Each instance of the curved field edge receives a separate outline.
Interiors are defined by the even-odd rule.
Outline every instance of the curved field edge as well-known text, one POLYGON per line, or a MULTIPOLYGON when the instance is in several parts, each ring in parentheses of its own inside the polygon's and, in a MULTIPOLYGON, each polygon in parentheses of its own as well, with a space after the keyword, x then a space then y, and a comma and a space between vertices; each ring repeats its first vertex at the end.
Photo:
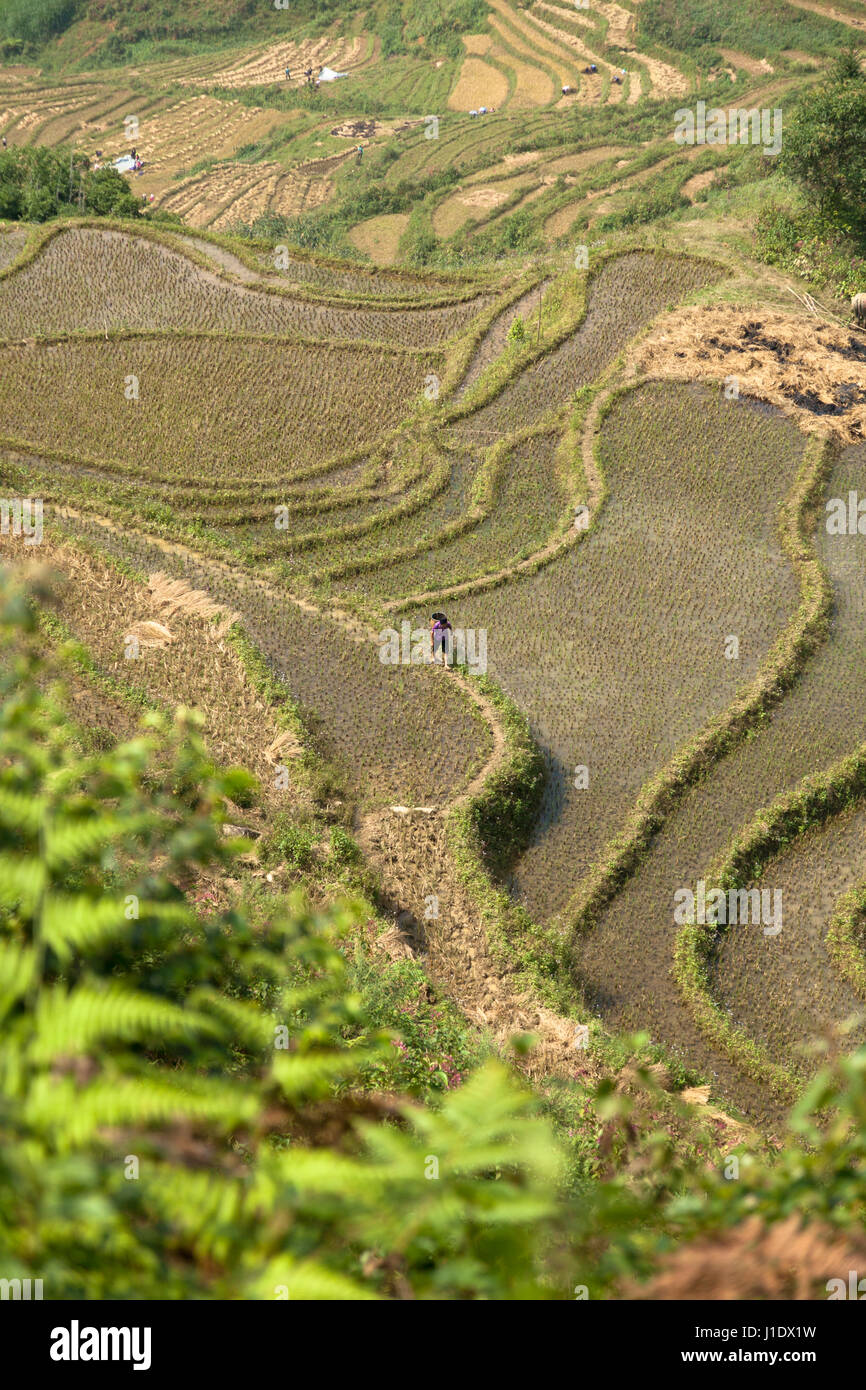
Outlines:
MULTIPOLYGON (((329 472, 364 453, 388 447, 413 421, 449 424, 493 402, 521 373, 565 342, 580 327, 586 317, 589 293, 594 279, 607 264, 635 251, 651 256, 658 254, 637 239, 595 255, 588 271, 568 271, 558 280, 561 310, 544 328, 536 344, 531 332, 526 347, 513 354, 503 354, 482 374, 467 397, 453 405, 448 398, 459 383, 457 361, 450 361, 443 374, 442 404, 423 402, 400 423, 369 445, 309 466, 293 475, 292 482, 329 472)), ((251 563, 246 552, 237 552, 223 539, 201 534, 201 529, 184 527, 183 521, 174 520, 169 526, 155 521, 147 529, 164 539, 188 542, 211 559, 224 559, 230 555, 244 563, 251 563)), ((501 298, 491 305, 451 341, 451 352, 458 352, 464 371, 476 347, 504 307, 501 298)), ((101 498, 94 508, 86 496, 78 495, 75 503, 95 516, 102 514, 134 525, 136 519, 135 508, 112 505, 101 498)), ((727 267, 716 261, 679 252, 663 252, 661 258, 712 265, 718 269, 720 278, 730 273, 727 267)), ((542 277, 539 271, 522 279, 508 292, 505 308, 542 277)), ((551 556, 544 552, 521 563, 521 574, 541 567, 551 556)), ((32 453, 35 447, 27 441, 8 439, 2 441, 6 447, 32 453)), ((480 590, 494 586, 499 580, 482 577, 468 582, 480 590)), ((64 451, 63 460, 80 465, 83 460, 64 451)), ((278 560, 274 562, 272 577, 283 581, 278 560)), ((336 538, 317 533, 317 544, 336 538)), ((219 334, 220 340, 231 341, 238 334, 219 334)), ((562 546, 572 544, 572 537, 566 534, 562 546)), ((100 460, 85 460, 97 468, 100 460)), ((355 341, 352 346, 360 350, 365 346, 355 341)), ((560 412, 550 411, 553 420, 560 412)))
MULTIPOLYGON (((469 787, 453 799, 447 830, 449 843, 462 848, 455 866, 474 903, 485 910, 495 901, 497 927, 505 926, 508 898, 495 887, 493 877, 519 850, 533 822, 544 779, 543 764, 523 715, 486 677, 471 678, 456 670, 449 679, 491 726, 493 750, 469 787)), ((290 732, 295 750, 291 763, 293 786, 313 800, 336 791, 351 804, 354 794, 334 765, 323 757, 291 691, 247 632, 242 619, 235 619, 222 639, 240 661, 246 681, 264 703, 277 730, 290 732)), ((153 709, 169 715, 172 711, 149 692, 102 668, 87 646, 62 620, 48 611, 41 620, 48 639, 67 644, 67 651, 83 678, 106 695, 127 704, 137 714, 153 709)), ((57 538, 62 549, 84 554, 142 586, 148 581, 145 573, 126 561, 105 552, 95 543, 65 535, 57 538)), ((491 929, 490 945, 512 973, 511 958, 503 953, 504 936, 491 929)), ((518 913, 512 927, 523 930, 525 914, 518 913)), ((517 944, 510 929, 507 944, 508 952, 517 944)), ((222 614, 230 612, 221 601, 215 605, 222 614)), ((349 822, 353 810, 344 808, 343 819, 349 822)))
MULTIPOLYGON (((542 766, 519 711, 484 678, 470 682, 469 691, 504 730, 504 745, 481 792, 461 799, 469 817, 478 813, 474 828, 499 855, 510 856, 521 838, 510 817, 511 797, 516 790, 523 796, 522 830, 530 823, 542 766)), ((337 769, 323 757, 288 688, 247 633, 241 621, 234 622, 220 640, 237 655, 243 680, 263 700, 267 718, 277 730, 290 732, 292 745, 292 789, 301 793, 301 808, 312 807, 316 823, 323 798, 348 792, 337 769)), ((172 706, 103 668, 85 643, 72 633, 65 622, 49 612, 40 616, 47 640, 65 644, 67 654, 82 680, 116 704, 126 704, 135 715, 150 709, 171 715, 172 706)), ((530 1080, 568 1074, 574 1020, 541 1008, 538 1014, 542 1036, 537 1038, 541 1069, 533 1047, 514 1047, 515 1030, 500 1027, 491 1044, 507 1063, 526 1073, 530 1080), (543 1035, 552 1031, 559 1044, 559 1062, 545 1048, 543 1035)), ((379 867, 374 854, 367 864, 358 863, 347 886, 367 923, 387 924, 390 910, 378 882, 379 867)), ((615 1038, 592 1019, 588 1052, 593 1076, 621 1070, 623 1056, 634 1053, 637 1040, 615 1038)), ((141 586, 147 585, 147 574, 89 541, 63 536, 61 548, 79 552, 141 586)), ((701 1079, 679 1068, 679 1079, 670 1098, 662 1091, 655 1102, 683 1120, 687 1113, 676 1110, 678 1089, 701 1079)), ((732 1138, 741 1138, 742 1120, 713 1110, 713 1123, 723 1122, 732 1138)), ((639 1046, 637 1055, 649 1062, 672 1065, 661 1047, 639 1046)), ((270 827, 275 807, 257 802, 259 832, 270 827)), ((487 869, 480 854, 472 864, 476 882, 486 878, 487 869)), ((527 1005, 526 991, 510 995, 516 1013, 527 1005)), ((462 1011, 460 992, 446 987, 442 992, 462 1011)), ((704 1116, 688 1107, 688 1123, 699 1123, 704 1116)), ((490 1042, 490 1030, 481 1020, 481 1033, 490 1042)), ((418 963, 419 977, 429 982, 429 976, 418 963)), ((516 980, 513 967, 506 962, 506 973, 516 980)), ((480 1025, 469 1013, 466 1018, 475 1029, 480 1025)), ((339 818, 347 823, 350 812, 344 809, 339 818)), ((223 604, 215 604, 219 614, 227 614, 223 604)), ((321 824, 334 822, 327 814, 321 824)))
MULTIPOLYGON (((707 870, 707 884, 724 892, 740 889, 761 876, 764 867, 799 835, 823 823, 866 797, 866 744, 822 772, 805 778, 797 788, 774 799, 770 805, 759 810, 721 859, 707 870)), ((685 924, 678 934, 674 957, 674 977, 695 1020, 708 1039, 757 1082, 769 1085, 779 1099, 789 1102, 798 1095, 803 1083, 787 1068, 773 1060, 766 1048, 734 1024, 712 994, 708 964, 717 939, 717 924, 685 924)), ((845 895, 849 900, 829 925, 836 932, 840 950, 845 939, 844 923, 858 895, 845 895)), ((866 977, 860 955, 860 981, 866 977)), ((851 963, 850 949, 845 950, 846 962, 851 963)))
MULTIPOLYGON (((229 285, 316 305, 333 303, 340 308, 377 308, 385 312, 398 312, 420 307, 417 297, 389 298, 381 296, 354 296, 342 294, 337 290, 317 294, 302 282, 275 283, 246 250, 227 238, 196 231, 195 237, 209 242, 232 255, 258 277, 254 283, 226 269, 225 265, 190 243, 189 233, 183 229, 175 232, 157 225, 109 217, 82 217, 50 222, 34 227, 17 256, 0 270, 0 281, 10 278, 29 266, 53 239, 70 230, 112 231, 149 241, 172 251, 229 285)), ((421 308, 434 309, 468 301, 491 290, 482 277, 456 284, 454 294, 444 294, 420 301, 421 308)), ((343 270, 358 270, 353 262, 323 262, 310 256, 315 263, 343 270)))
POLYGON ((864 950, 863 925, 866 920, 866 887, 862 886, 842 895, 837 901, 825 935, 825 944, 833 963, 858 996, 866 1001, 866 954, 864 950))
MULTIPOLYGON (((576 889, 563 915, 570 936, 591 930, 600 912, 637 868, 668 814, 689 787, 700 780, 709 768, 749 734, 795 681, 811 655, 827 637, 832 603, 832 588, 809 537, 823 501, 823 490, 829 471, 831 447, 828 441, 814 437, 809 440, 797 480, 780 518, 781 545, 800 579, 801 597, 796 614, 777 640, 752 682, 727 709, 714 719, 642 788, 628 821, 607 848, 596 867, 576 889)), ((620 396, 645 384, 649 377, 617 387, 601 407, 602 420, 620 396)))
MULTIPOLYGON (((557 473, 563 493, 567 498, 557 523, 542 546, 524 558, 504 567, 493 568, 449 585, 389 600, 384 606, 385 613, 399 613, 434 601, 486 592, 507 583, 514 577, 535 574, 585 537, 595 526, 606 495, 606 488, 592 461, 591 439, 596 426, 599 405, 609 379, 619 368, 615 362, 592 384, 579 390, 574 399, 574 406, 558 442, 556 453, 557 473), (578 507, 583 509, 579 523, 576 518, 578 507)), ((552 432, 549 424, 543 422, 509 434, 493 446, 483 467, 485 492, 478 521, 492 514, 495 504, 494 494, 499 466, 508 452, 518 444, 552 432)), ((440 534, 439 541, 450 538, 440 534)))
POLYGON ((565 958, 561 941, 534 921, 524 908, 514 902, 498 881, 526 846, 540 805, 545 779, 544 762, 531 734, 528 720, 516 704, 487 676, 473 678, 496 712, 505 739, 505 751, 497 769, 489 776, 478 794, 452 810, 447 822, 447 840, 460 880, 481 914, 492 957, 506 969, 517 972, 517 981, 533 990, 544 1004, 566 1015, 574 1012, 576 1002, 560 989, 565 958))
MULTIPOLYGON (((478 594, 500 587, 514 577, 534 575, 593 530, 607 494, 598 454, 598 435, 606 413, 618 396, 612 385, 634 347, 664 314, 663 310, 637 332, 593 382, 579 388, 568 404, 550 410, 530 427, 508 433, 500 443, 510 446, 533 434, 563 429, 558 451, 559 472, 569 499, 558 523, 542 547, 513 564, 472 576, 453 584, 393 598, 384 604, 382 612, 398 613, 431 601, 478 594), (580 507, 584 509, 580 521, 569 526, 566 519, 580 507)), ((638 239, 593 255, 590 268, 573 280, 576 299, 573 308, 553 329, 541 352, 528 347, 518 354, 503 353, 489 365, 473 385, 473 389, 452 408, 446 406, 445 421, 450 424, 494 402, 521 373, 560 346, 581 328, 586 318, 593 281, 607 264, 635 252, 657 254, 638 239)), ((711 265, 719 271, 719 280, 730 274, 729 268, 716 260, 681 252, 663 251, 662 258, 711 265)), ((562 286, 568 286, 573 274, 568 272, 558 280, 562 286)), ((527 335, 531 344, 533 334, 531 318, 527 335)), ((644 377, 637 385, 656 378, 644 377)), ((627 390, 632 382, 617 389, 627 390)))

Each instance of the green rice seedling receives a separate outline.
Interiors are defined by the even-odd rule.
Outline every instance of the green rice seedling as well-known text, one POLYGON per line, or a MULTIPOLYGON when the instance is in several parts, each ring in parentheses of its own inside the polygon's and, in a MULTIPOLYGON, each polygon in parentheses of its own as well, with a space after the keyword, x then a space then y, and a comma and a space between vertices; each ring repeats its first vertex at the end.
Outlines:
POLYGON ((439 359, 350 347, 270 344, 255 340, 204 338, 192 340, 172 336, 111 341, 71 341, 22 349, 0 348, 4 426, 8 438, 62 450, 72 445, 82 464, 160 485, 164 479, 219 484, 239 474, 266 482, 304 469, 325 467, 345 450, 347 440, 361 450, 398 423, 422 389, 426 377, 440 366, 439 359))
POLYGON ((426 666, 387 666, 380 660, 377 642, 364 632, 350 633, 314 610, 303 608, 274 588, 263 588, 255 578, 175 548, 162 546, 128 528, 108 529, 88 517, 62 522, 73 535, 93 538, 108 553, 130 559, 147 572, 158 569, 185 580, 241 614, 245 630, 291 693, 312 733, 315 746, 346 778, 364 804, 433 804, 453 798, 490 752, 490 731, 461 694, 458 685, 426 666))
POLYGON ((419 348, 444 342, 462 329, 492 301, 485 297, 436 308, 383 309, 313 303, 257 288, 235 285, 201 269, 190 259, 153 240, 114 230, 72 227, 53 234, 35 260, 0 280, 0 318, 5 338, 81 333, 203 331, 378 341, 419 348))
MULTIPOLYGON (((833 621, 826 638, 772 712, 686 792, 661 829, 635 873, 600 916, 590 937, 579 944, 578 968, 595 982, 607 1019, 624 1027, 637 1016, 659 1037, 683 1049, 700 1064, 717 1072, 728 1095, 756 1116, 771 1121, 780 1113, 766 1089, 707 1043, 669 975, 675 931, 672 906, 675 891, 694 884, 757 811, 783 792, 795 790, 805 777, 823 771, 866 740, 866 721, 863 684, 865 596, 859 534, 828 534, 822 495, 813 511, 809 530, 833 588, 833 621), (633 983, 625 958, 642 960, 642 982, 633 983), (610 982, 620 980, 615 992, 610 982)), ((860 445, 843 451, 826 480, 826 497, 847 499, 850 491, 866 497, 866 449, 860 445)), ((816 951, 811 969, 834 970, 831 962, 816 951)), ((754 979, 755 1007, 760 1008, 760 992, 754 979)), ((717 977, 717 989, 728 989, 725 978, 717 977)))
POLYGON ((609 494, 598 527, 541 572, 492 592, 454 601, 455 622, 488 629, 489 672, 527 714, 550 767, 544 807, 532 845, 516 869, 513 886, 537 920, 548 920, 564 909, 582 875, 589 870, 623 819, 643 783, 713 714, 722 711, 760 663, 798 603, 798 585, 777 541, 778 514, 805 443, 789 423, 767 419, 712 392, 658 384, 625 393, 612 407, 602 431, 599 455, 609 494), (738 661, 725 660, 725 637, 738 631, 741 655, 738 661), (696 544, 697 536, 715 537, 714 544, 696 544), (724 566, 719 565, 716 543, 723 548, 724 566))
MULTIPOLYGON (((781 897, 783 928, 777 937, 768 938, 760 931, 733 924, 720 933, 718 948, 710 965, 710 987, 718 1004, 742 1030, 801 1077, 808 1076, 819 1063, 821 1056, 802 1052, 811 1039, 820 1041, 861 1011, 863 1002, 828 953, 825 937, 838 898, 861 883, 866 875, 866 810, 860 805, 795 838, 786 851, 766 863, 754 887, 770 889, 781 897)), ((862 1045, 866 1031, 862 1026, 845 1034, 845 1045, 852 1048, 862 1045)))
POLYGON ((510 383, 490 404, 479 410, 458 429, 458 433, 492 437, 531 425, 554 405, 563 405, 580 386, 590 383, 641 327, 671 302, 718 278, 719 271, 712 265, 636 251, 606 262, 592 279, 586 316, 580 330, 510 383))

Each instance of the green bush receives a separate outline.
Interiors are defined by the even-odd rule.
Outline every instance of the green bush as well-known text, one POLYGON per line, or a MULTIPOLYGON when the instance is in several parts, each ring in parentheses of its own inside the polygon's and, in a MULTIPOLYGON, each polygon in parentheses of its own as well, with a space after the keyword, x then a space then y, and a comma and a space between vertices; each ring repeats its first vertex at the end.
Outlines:
POLYGON ((319 837, 315 827, 301 825, 295 822, 285 813, 281 813, 275 818, 274 827, 269 838, 268 845, 272 852, 293 868, 300 870, 306 869, 313 863, 319 837))
POLYGON ((41 222, 56 216, 75 212, 100 216, 137 216, 140 204, 132 193, 126 180, 112 166, 93 171, 86 157, 61 148, 56 150, 36 146, 9 149, 0 153, 0 218, 41 222))
POLYGON ((333 861, 340 865, 345 865, 357 863, 361 857, 360 849, 351 835, 340 826, 332 826, 331 831, 331 843, 330 854, 333 861))
POLYGON ((85 0, 0 0, 0 32, 4 37, 34 46, 42 45, 63 31, 79 17, 84 7, 85 0))

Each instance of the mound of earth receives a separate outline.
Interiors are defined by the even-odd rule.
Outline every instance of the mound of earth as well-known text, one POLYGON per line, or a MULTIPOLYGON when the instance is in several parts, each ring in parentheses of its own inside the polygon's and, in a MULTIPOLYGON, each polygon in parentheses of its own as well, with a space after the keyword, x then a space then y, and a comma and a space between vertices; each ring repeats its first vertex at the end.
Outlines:
POLYGON ((331 136, 349 138, 363 138, 370 139, 382 129, 381 123, 370 119, 347 120, 330 131, 331 136))
POLYGON ((736 382, 738 392, 775 404, 808 429, 832 433, 848 444, 866 438, 866 342, 860 334, 817 318, 807 319, 774 311, 761 313, 717 306, 679 310, 660 322, 643 344, 639 366, 651 375, 668 375, 736 382), (823 426, 814 418, 823 416, 823 426))

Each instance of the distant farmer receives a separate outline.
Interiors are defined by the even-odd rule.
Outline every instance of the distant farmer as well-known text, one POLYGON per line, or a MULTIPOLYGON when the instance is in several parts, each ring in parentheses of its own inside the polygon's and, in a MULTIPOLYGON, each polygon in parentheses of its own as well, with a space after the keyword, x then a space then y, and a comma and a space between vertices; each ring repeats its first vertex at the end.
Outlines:
POLYGON ((285 69, 285 77, 287 81, 291 81, 291 72, 288 66, 285 69))
POLYGON ((5 149, 7 148, 7 139, 5 135, 2 138, 2 148, 5 149))
POLYGON ((360 165, 362 162, 364 150, 363 144, 359 144, 357 147, 356 163, 360 165))
POLYGON ((437 659, 437 654, 441 652, 443 666, 448 666, 451 653, 452 626, 444 613, 438 612, 431 615, 431 654, 434 665, 437 659))

